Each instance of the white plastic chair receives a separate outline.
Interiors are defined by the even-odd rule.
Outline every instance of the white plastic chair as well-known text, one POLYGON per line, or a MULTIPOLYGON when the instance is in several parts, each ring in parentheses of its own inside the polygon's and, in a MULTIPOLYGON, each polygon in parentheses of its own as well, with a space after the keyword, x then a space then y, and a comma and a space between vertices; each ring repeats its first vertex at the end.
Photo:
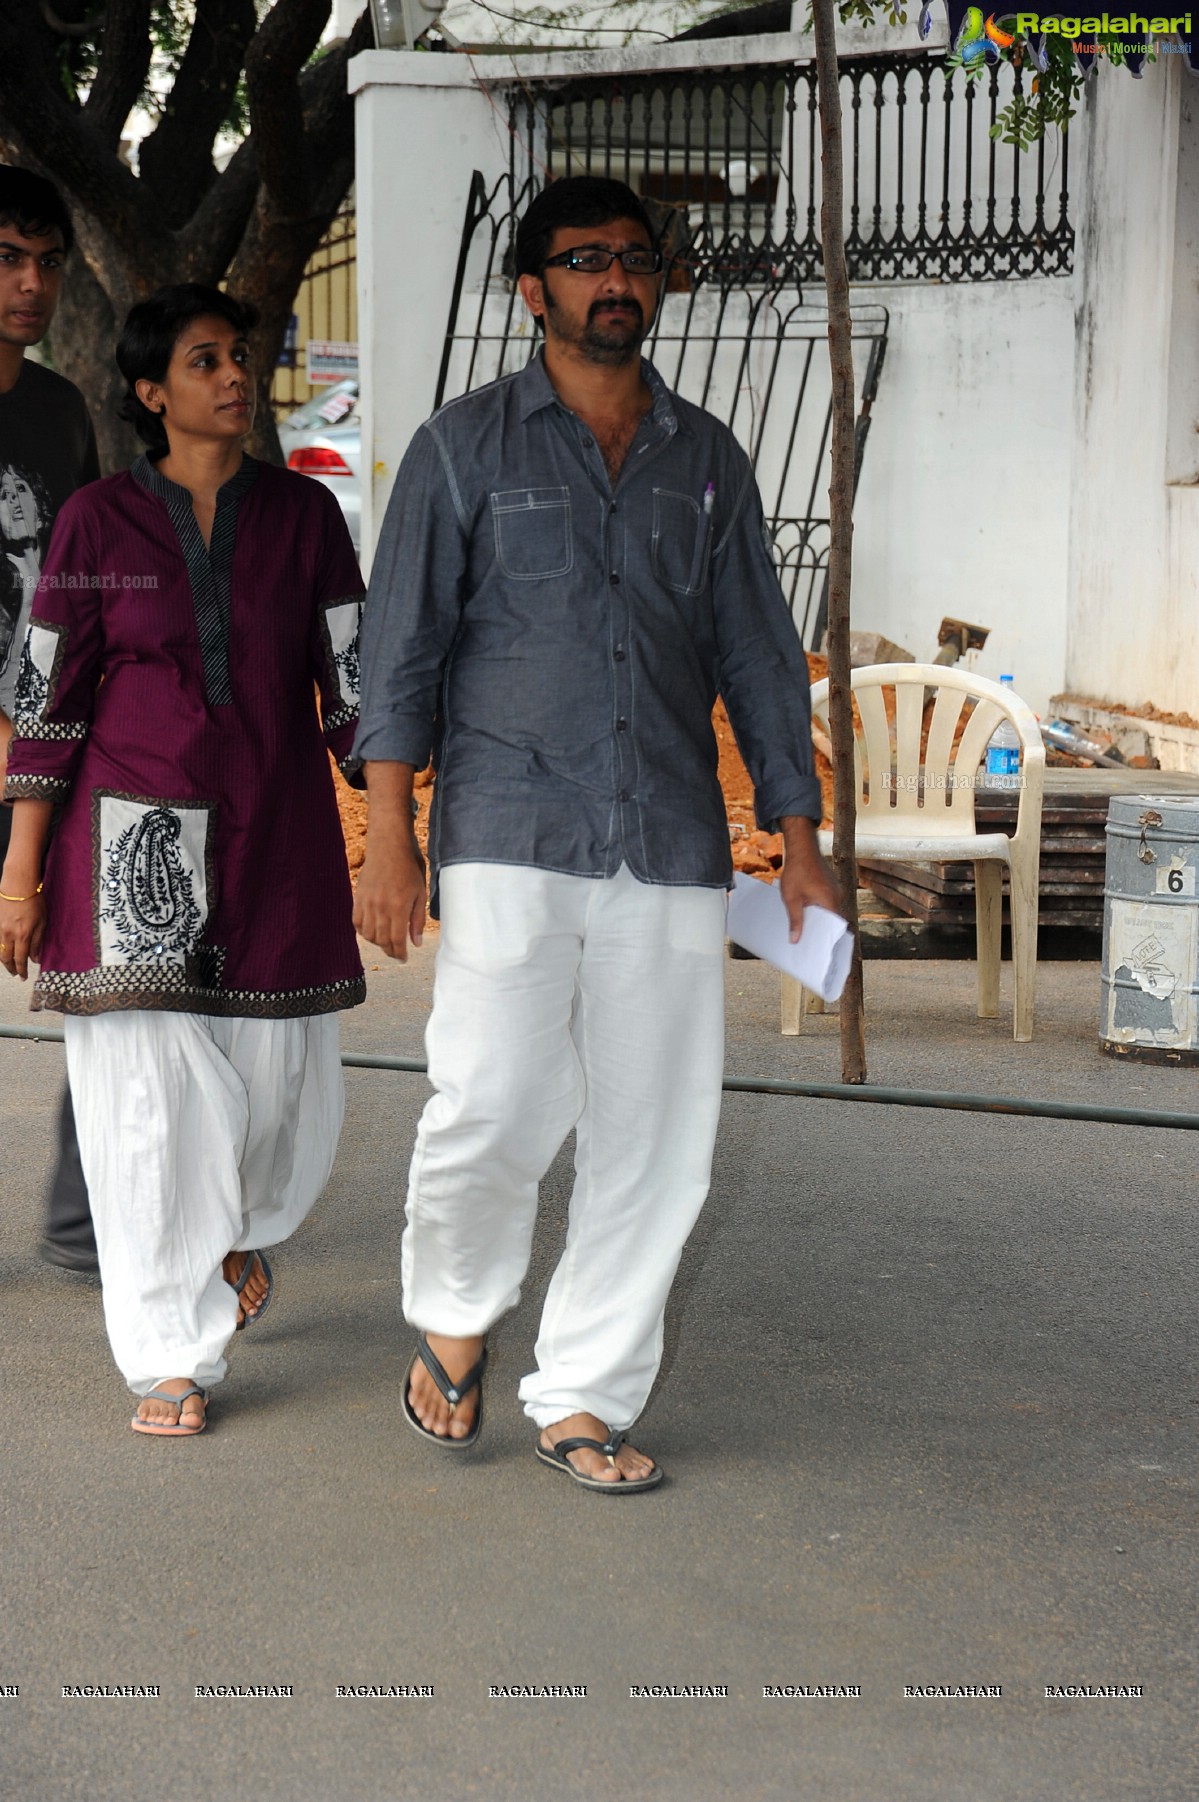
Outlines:
MULTIPOLYGON (((978 1017, 998 1017, 1003 865, 1008 868, 1014 985, 1014 1039, 1025 1042, 1032 1038, 1036 973, 1040 838, 1045 755, 1037 720, 1025 701, 997 683, 953 666, 884 663, 855 670, 850 678, 859 718, 855 720, 856 850, 859 857, 913 861, 970 860, 975 866, 978 1017), (1011 720, 1021 739, 1018 812, 1015 836, 978 830, 975 819, 976 778, 992 733, 1003 718, 1011 720), (936 695, 924 744, 926 689, 936 695), (975 703, 956 745, 956 731, 969 700, 975 703), (894 690, 894 721, 887 717, 885 690, 894 690)), ((797 1033, 803 997, 799 983, 783 977, 783 1033, 797 1033)), ((812 686, 812 716, 827 732, 828 680, 812 686)), ((821 849, 828 855, 832 834, 820 832, 821 849)))

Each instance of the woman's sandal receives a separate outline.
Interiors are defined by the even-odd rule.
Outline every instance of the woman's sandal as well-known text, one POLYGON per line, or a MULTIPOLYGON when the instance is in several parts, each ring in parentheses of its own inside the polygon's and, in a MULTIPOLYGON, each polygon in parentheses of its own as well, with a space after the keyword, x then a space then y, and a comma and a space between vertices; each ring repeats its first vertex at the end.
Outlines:
POLYGON ((663 1469, 655 1464, 649 1474, 642 1478, 631 1479, 622 1477, 615 1481, 594 1478, 581 1471, 569 1462, 568 1453, 578 1449, 594 1450, 614 1463, 616 1454, 628 1437, 624 1431, 611 1432, 608 1440, 602 1443, 589 1437, 566 1437, 547 1449, 538 1439, 535 1448, 537 1457, 551 1468, 565 1473, 581 1486, 592 1491, 614 1494, 641 1492, 657 1486, 664 1477, 663 1469))
POLYGON ((266 1295, 253 1314, 243 1309, 241 1318, 236 1327, 237 1332, 243 1331, 247 1325, 261 1320, 270 1304, 275 1288, 273 1273, 263 1252, 251 1249, 246 1255, 241 1274, 237 1281, 229 1285, 240 1300, 251 1272, 254 1261, 257 1257, 267 1284, 266 1295))
POLYGON ((179 1412, 175 1424, 140 1419, 135 1415, 131 1422, 132 1429, 136 1432, 152 1436, 194 1436, 203 1431, 206 1425, 206 1412, 196 1424, 183 1422, 183 1403, 197 1394, 206 1408, 208 1397, 206 1392, 194 1383, 178 1395, 167 1392, 161 1383, 149 1392, 141 1400, 151 1399, 177 1405, 179 1412))
POLYGON ((463 1451, 471 1448, 477 1442, 482 1424, 483 1402, 482 1380, 488 1357, 486 1342, 478 1360, 459 1382, 454 1383, 430 1348, 425 1333, 417 1331, 417 1349, 411 1361, 405 1378, 402 1399, 403 1413, 409 1425, 423 1438, 450 1450, 463 1451), (418 1359, 425 1367, 443 1397, 453 1408, 467 1397, 472 1389, 479 1389, 473 1428, 466 1436, 457 1438, 432 1432, 423 1425, 414 1411, 410 1398, 411 1379, 418 1359))

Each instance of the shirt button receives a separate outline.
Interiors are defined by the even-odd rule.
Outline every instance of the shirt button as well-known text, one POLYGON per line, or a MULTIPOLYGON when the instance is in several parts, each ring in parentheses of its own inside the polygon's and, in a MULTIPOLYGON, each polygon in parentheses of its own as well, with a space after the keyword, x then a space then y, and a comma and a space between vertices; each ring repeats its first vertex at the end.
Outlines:
POLYGON ((618 799, 622 802, 627 802, 631 800, 631 795, 629 791, 623 789, 619 792, 618 799))
POLYGON ((624 718, 619 718, 616 723, 616 728, 619 733, 627 730, 628 721, 624 718))
POLYGON ((610 582, 612 586, 619 585, 620 577, 617 572, 611 572, 610 577, 610 582))
POLYGON ((610 503, 609 510, 610 514, 614 514, 617 510, 617 505, 614 501, 610 503))
POLYGON ((584 436, 581 441, 584 449, 588 449, 593 448, 593 441, 590 437, 584 436))
POLYGON ((614 650, 614 661, 624 661, 626 657, 626 653, 624 649, 619 647, 614 650))

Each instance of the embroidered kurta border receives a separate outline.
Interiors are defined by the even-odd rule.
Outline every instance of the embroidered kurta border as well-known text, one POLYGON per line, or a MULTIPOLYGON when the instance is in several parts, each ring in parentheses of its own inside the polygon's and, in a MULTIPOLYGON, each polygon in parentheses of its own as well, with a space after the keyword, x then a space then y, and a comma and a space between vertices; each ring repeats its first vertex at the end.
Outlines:
POLYGON ((27 715, 23 716, 17 715, 14 720, 14 737, 30 742, 51 742, 80 741, 86 739, 91 728, 84 722, 49 722, 27 715))
POLYGON ((76 972, 43 972, 36 983, 30 1008, 82 1015, 143 1009, 189 1012, 222 1017, 271 1018, 298 1018, 346 1009, 360 1004, 366 997, 365 977, 287 991, 212 990, 194 984, 180 965, 158 966, 148 970, 133 966, 76 972))
POLYGON ((327 736, 348 725, 355 724, 358 718, 358 707, 343 707, 325 716, 322 722, 324 732, 327 736))
POLYGON ((9 774, 6 778, 3 795, 5 802, 29 799, 57 801, 69 794, 72 784, 70 779, 47 776, 9 774))

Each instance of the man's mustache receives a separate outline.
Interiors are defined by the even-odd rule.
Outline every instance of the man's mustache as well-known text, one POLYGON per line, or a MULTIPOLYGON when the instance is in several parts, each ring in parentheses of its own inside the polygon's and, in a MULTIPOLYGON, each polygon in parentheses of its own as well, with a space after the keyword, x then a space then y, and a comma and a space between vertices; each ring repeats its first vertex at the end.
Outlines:
POLYGON ((594 302, 590 308, 588 318, 590 324, 600 313, 626 312, 637 320, 642 321, 644 316, 642 306, 635 300, 624 301, 609 300, 594 302))

